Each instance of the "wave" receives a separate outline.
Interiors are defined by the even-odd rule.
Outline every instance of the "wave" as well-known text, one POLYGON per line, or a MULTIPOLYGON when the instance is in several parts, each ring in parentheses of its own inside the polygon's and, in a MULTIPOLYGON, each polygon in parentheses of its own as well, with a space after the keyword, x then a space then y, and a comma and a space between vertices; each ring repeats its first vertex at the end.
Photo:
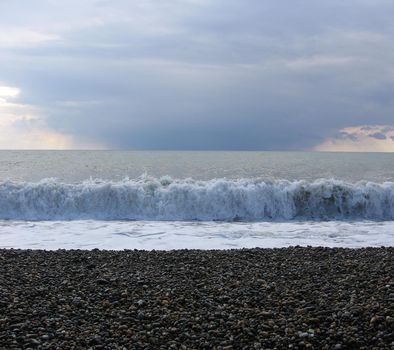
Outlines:
POLYGON ((34 183, 6 181, 0 182, 0 219, 21 220, 75 220, 86 219, 109 220, 150 220, 257 221, 303 219, 336 220, 362 219, 377 220, 394 220, 394 182, 377 183, 369 182, 348 183, 332 179, 323 179, 312 182, 279 180, 269 182, 256 179, 240 179, 236 180, 218 179, 206 181, 199 181, 190 179, 176 180, 168 177, 158 178, 142 177, 134 180, 126 179, 118 182, 108 181, 90 180, 75 184, 68 184, 49 179, 34 183))

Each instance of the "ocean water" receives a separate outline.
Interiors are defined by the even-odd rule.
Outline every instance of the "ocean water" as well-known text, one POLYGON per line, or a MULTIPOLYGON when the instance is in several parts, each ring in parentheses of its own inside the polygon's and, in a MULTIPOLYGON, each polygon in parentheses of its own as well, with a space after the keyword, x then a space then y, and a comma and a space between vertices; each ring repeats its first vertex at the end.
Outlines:
POLYGON ((252 247, 281 247, 295 245, 358 247, 369 246, 394 246, 394 154, 382 153, 249 152, 144 152, 110 151, 0 151, 0 247, 42 249, 93 249, 180 249, 184 248, 217 249, 252 247))

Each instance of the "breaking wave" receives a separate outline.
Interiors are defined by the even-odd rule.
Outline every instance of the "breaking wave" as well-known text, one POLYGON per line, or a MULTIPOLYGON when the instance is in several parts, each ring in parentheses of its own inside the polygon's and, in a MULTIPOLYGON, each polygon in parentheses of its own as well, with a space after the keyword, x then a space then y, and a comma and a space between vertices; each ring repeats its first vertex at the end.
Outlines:
POLYGON ((110 220, 146 220, 257 221, 302 219, 337 220, 358 219, 381 220, 394 220, 394 182, 377 183, 367 182, 349 183, 331 179, 323 179, 312 182, 279 180, 270 182, 260 180, 242 179, 235 180, 219 179, 204 181, 198 181, 190 179, 177 180, 167 177, 159 178, 142 177, 134 180, 126 179, 118 182, 91 180, 75 184, 68 184, 49 179, 34 183, 6 181, 0 182, 0 219, 25 220, 72 220, 87 219, 110 220))

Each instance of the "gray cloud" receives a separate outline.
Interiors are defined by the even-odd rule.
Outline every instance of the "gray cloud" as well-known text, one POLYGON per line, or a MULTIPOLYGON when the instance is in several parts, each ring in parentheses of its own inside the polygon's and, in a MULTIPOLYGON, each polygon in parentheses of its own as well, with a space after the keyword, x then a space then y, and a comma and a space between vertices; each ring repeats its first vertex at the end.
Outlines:
MULTIPOLYGON (((6 85, 20 87, 22 100, 41 109, 49 127, 57 132, 73 135, 77 139, 95 140, 113 148, 160 149, 309 149, 348 125, 393 124, 394 71, 391 63, 394 59, 393 2, 360 0, 320 2, 309 0, 279 2, 254 0, 244 2, 220 0, 117 2, 87 0, 81 3, 74 0, 63 3, 41 0, 22 7, 13 0, 0 3, 0 30, 9 34, 8 39, 0 37, 0 82, 6 85)), ((357 137, 350 134, 341 137, 357 137)))
POLYGON ((339 140, 348 140, 356 142, 360 138, 358 138, 357 134, 354 134, 343 131, 341 131, 335 138, 339 140))
POLYGON ((385 140, 387 138, 385 134, 378 132, 376 133, 370 134, 367 136, 380 140, 385 140))

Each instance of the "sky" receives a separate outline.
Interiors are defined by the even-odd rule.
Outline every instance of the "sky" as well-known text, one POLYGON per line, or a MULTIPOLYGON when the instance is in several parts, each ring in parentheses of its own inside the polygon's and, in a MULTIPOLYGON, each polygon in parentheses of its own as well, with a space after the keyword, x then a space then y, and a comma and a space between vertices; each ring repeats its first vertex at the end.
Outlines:
POLYGON ((37 0, 33 1, 0 0, 0 149, 65 149, 258 150, 367 151, 394 151, 394 2, 390 0, 136 0, 37 0))

